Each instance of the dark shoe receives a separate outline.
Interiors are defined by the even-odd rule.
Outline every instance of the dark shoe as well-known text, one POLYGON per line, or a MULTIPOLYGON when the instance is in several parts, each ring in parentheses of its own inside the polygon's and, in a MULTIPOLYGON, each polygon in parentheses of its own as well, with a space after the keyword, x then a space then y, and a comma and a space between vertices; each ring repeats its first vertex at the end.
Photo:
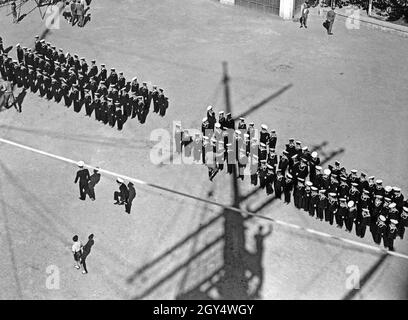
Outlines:
POLYGON ((118 205, 121 204, 117 201, 113 203, 116 205, 118 205))

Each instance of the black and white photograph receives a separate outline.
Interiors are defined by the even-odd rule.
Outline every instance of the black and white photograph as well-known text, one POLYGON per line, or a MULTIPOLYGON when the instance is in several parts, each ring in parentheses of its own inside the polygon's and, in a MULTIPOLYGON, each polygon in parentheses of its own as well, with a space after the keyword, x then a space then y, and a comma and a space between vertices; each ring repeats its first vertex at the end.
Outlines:
POLYGON ((0 300, 146 300, 157 301, 148 311, 152 318, 234 315, 256 318, 257 301, 408 300, 408 59, 408 0, 0 0, 0 247, 0 300), (170 300, 181 307, 167 307, 170 300), (187 301, 196 301, 194 309, 187 301))

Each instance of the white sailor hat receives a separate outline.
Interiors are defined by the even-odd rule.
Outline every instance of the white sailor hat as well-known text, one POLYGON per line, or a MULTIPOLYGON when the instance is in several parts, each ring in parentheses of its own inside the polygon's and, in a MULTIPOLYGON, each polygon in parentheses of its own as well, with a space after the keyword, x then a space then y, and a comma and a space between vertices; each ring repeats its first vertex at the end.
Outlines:
POLYGON ((37 35, 34 37, 38 39, 39 37, 39 35, 37 35))
POLYGON ((106 64, 101 64, 101 67, 106 67, 106 64))
POLYGON ((295 142, 297 145, 301 145, 301 141, 297 141, 295 142))
POLYGON ((227 147, 231 147, 233 145, 231 143, 227 143, 226 145, 227 147))
POLYGON ((386 220, 385 216, 381 215, 380 214, 379 219, 384 222, 386 221, 386 220))
POLYGON ((315 169, 321 171, 322 169, 322 167, 320 166, 316 166, 315 169))
POLYGON ((339 201, 344 202, 346 202, 346 198, 339 198, 339 201))
POLYGON ((391 199, 388 197, 384 197, 384 201, 391 202, 391 199))
POLYGON ((112 68, 109 70, 114 71, 115 71, 115 68, 112 68))
POLYGON ((313 186, 311 186, 311 190, 316 191, 318 190, 317 187, 313 186))
POLYGON ((354 182, 350 184, 354 187, 358 187, 358 184, 354 182))
POLYGON ((325 189, 321 189, 320 191, 319 189, 319 193, 323 193, 322 194, 326 192, 326 190, 325 189))
POLYGON ((224 111, 219 111, 219 114, 224 114, 224 111))
POLYGON ((332 193, 334 192, 328 194, 330 195, 328 196, 335 197, 337 196, 336 193, 332 193))
POLYGON ((294 142, 294 138, 290 138, 289 141, 290 142, 294 142))
POLYGON ((375 178, 375 176, 372 176, 368 177, 368 180, 374 180, 375 178))
POLYGON ((369 194, 371 192, 369 190, 365 189, 363 189, 363 193, 369 194))
POLYGON ((352 169, 351 172, 352 174, 356 174, 357 172, 357 170, 356 169, 352 169))
POLYGON ((259 162, 263 163, 266 163, 266 160, 264 159, 259 162))
POLYGON ((42 43, 44 43, 46 41, 43 39, 39 41, 42 43))
POLYGON ((348 202, 347 205, 349 208, 350 208, 354 206, 354 200, 353 202, 352 200, 348 202))
POLYGON ((366 177, 367 174, 364 172, 362 172, 361 171, 360 176, 366 177))
POLYGON ((266 130, 268 129, 267 125, 263 124, 261 125, 261 129, 266 130))
POLYGON ((84 161, 78 161, 77 164, 78 167, 82 168, 84 165, 84 161))
POLYGON ((273 129, 272 128, 271 133, 276 133, 276 131, 277 130, 273 129))
POLYGON ((254 122, 250 122, 249 125, 250 126, 254 126, 254 122))
POLYGON ((304 151, 308 150, 308 148, 309 147, 305 146, 301 149, 304 151))
POLYGON ((242 117, 238 118, 241 120, 239 121, 243 121, 246 120, 242 117))
POLYGON ((209 140, 209 137, 207 136, 203 136, 204 141, 205 140, 209 140))
POLYGON ((80 60, 85 61, 85 57, 81 57, 80 60))
POLYGON ((91 60, 92 63, 96 63, 96 60, 94 59, 91 60))
POLYGON ((408 212, 408 207, 403 207, 403 211, 408 212))
POLYGON ((16 46, 16 47, 20 47, 20 46, 19 42, 16 46))
POLYGON ((211 142, 216 143, 217 141, 217 140, 214 136, 212 139, 211 137, 211 142))
POLYGON ((235 130, 235 134, 240 135, 241 133, 241 131, 239 130, 235 130))
POLYGON ((391 207, 391 209, 396 207, 396 202, 395 204, 394 202, 390 204, 389 207, 390 209, 391 207))
POLYGON ((292 175, 289 173, 287 173, 286 176, 287 178, 292 179, 292 175))
POLYGON ((398 223, 398 221, 394 219, 390 219, 390 223, 391 223, 395 225, 399 224, 398 223))
POLYGON ((244 138, 248 139, 250 137, 249 134, 244 134, 244 138))
POLYGON ((207 111, 214 109, 213 108, 210 104, 207 108, 207 111))
POLYGON ((124 180, 120 178, 118 178, 115 180, 119 183, 124 183, 124 180))
POLYGON ((316 158, 318 155, 319 154, 315 151, 311 153, 311 156, 314 158, 316 158))
POLYGON ((376 180, 376 184, 381 184, 384 182, 382 180, 378 179, 376 180))
POLYGON ((392 187, 391 186, 387 186, 383 189, 387 192, 391 192, 392 191, 392 187))
POLYGON ((221 128, 221 124, 219 123, 215 123, 215 127, 217 128, 221 128))
POLYGON ((207 117, 206 117, 202 119, 202 122, 206 122, 207 121, 207 117))
POLYGON ((310 181, 306 181, 306 183, 305 184, 310 187, 314 184, 310 181))
POLYGON ((266 144, 264 143, 260 143, 260 147, 265 148, 266 148, 266 144))
POLYGON ((330 175, 331 174, 331 170, 329 169, 324 169, 323 173, 326 175, 330 175))
POLYGON ((267 164, 267 168, 270 170, 273 170, 273 166, 269 164, 267 164))
POLYGON ((393 188, 394 192, 398 192, 396 193, 401 192, 401 189, 399 187, 395 187, 395 185, 393 188))
POLYGON ((304 179, 299 177, 299 178, 296 179, 299 180, 297 181, 304 182, 304 179))

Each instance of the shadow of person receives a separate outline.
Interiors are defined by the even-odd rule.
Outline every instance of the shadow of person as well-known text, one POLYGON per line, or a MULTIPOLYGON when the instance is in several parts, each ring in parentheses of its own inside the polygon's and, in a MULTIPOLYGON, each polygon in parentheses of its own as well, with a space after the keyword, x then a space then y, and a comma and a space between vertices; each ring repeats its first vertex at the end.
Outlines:
POLYGON ((28 14, 23 14, 18 18, 17 23, 21 22, 27 15, 28 14))
POLYGON ((91 200, 95 200, 95 191, 94 189, 95 187, 99 182, 101 178, 101 174, 99 172, 98 168, 96 169, 94 169, 93 173, 90 177, 88 184, 89 195, 91 199, 91 200))
POLYGON ((252 294, 253 298, 259 298, 262 287, 264 276, 264 271, 262 265, 263 256, 264 248, 264 242, 265 238, 272 234, 272 225, 270 225, 268 231, 265 233, 263 230, 263 226, 259 226, 257 233, 254 236, 255 245, 256 251, 253 253, 248 253, 246 264, 247 269, 249 270, 252 276, 257 278, 257 284, 252 294))
POLYGON ((136 195, 136 191, 132 182, 129 182, 128 184, 128 188, 129 194, 127 202, 125 206, 125 209, 126 213, 130 214, 133 200, 135 199, 136 195))
POLYGON ((17 105, 20 111, 21 110, 22 112, 22 106, 24 99, 27 93, 26 90, 27 89, 23 89, 17 97, 16 96, 15 102, 17 105))
POLYGON ((84 270, 83 273, 88 273, 87 267, 86 264, 86 260, 90 253, 91 253, 91 249, 94 244, 94 234, 90 234, 92 235, 89 235, 87 243, 84 245, 82 249, 81 262, 82 265, 84 270))

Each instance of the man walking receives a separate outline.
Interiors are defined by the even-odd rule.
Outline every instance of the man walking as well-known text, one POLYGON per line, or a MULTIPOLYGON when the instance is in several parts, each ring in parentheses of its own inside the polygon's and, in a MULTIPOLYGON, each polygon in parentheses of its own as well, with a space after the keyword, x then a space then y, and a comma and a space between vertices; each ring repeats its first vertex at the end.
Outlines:
POLYGON ((71 22, 72 26, 75 24, 78 19, 77 13, 77 9, 76 2, 77 1, 73 0, 72 1, 70 5, 71 11, 71 22))
POLYGON ((74 258, 75 263, 74 267, 77 269, 80 269, 80 261, 82 253, 82 244, 79 240, 78 236, 76 235, 74 235, 72 239, 73 240, 72 251, 74 258))
POLYGON ((76 9, 78 17, 78 25, 79 27, 83 27, 84 23, 85 13, 85 7, 83 3, 82 4, 80 0, 78 0, 76 7, 76 9))
MULTIPOLYGON (((13 106, 15 107, 18 113, 21 113, 21 106, 19 107, 14 96, 13 91, 13 85, 10 78, 7 79, 9 80, 4 81, 0 87, 0 93, 4 92, 3 97, 4 95, 3 101, 5 108, 9 109, 12 105, 13 106)), ((0 111, 2 107, 0 104, 0 111)))
POLYGON ((128 185, 128 197, 127 201, 125 205, 125 209, 126 213, 130 214, 131 210, 132 204, 133 201, 136 196, 136 191, 132 182, 129 182, 128 185))
POLYGON ((84 168, 84 164, 83 160, 78 162, 78 167, 80 168, 77 172, 76 177, 74 183, 76 184, 79 180, 79 185, 80 195, 79 199, 82 200, 86 200, 86 196, 87 192, 89 196, 89 189, 88 185, 90 178, 89 172, 88 169, 84 168))
POLYGON ((301 22, 300 28, 304 27, 307 28, 307 20, 309 12, 309 6, 307 2, 306 1, 302 7, 301 6, 301 11, 300 24, 301 22))
POLYGON ((335 18, 336 14, 334 10, 335 9, 334 5, 333 5, 330 11, 328 11, 326 19, 326 24, 325 26, 329 35, 332 35, 332 28, 335 18))

